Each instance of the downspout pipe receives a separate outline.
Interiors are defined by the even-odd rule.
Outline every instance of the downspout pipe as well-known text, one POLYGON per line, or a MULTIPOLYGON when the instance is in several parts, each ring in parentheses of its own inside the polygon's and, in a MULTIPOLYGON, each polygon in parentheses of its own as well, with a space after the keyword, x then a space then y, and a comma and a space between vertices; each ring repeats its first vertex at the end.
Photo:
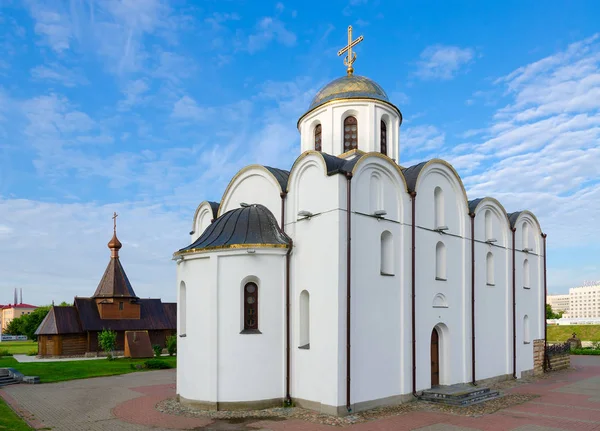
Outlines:
POLYGON ((516 286, 516 255, 515 248, 516 232, 516 228, 513 227, 512 229, 512 305, 513 347, 513 378, 517 380, 516 363, 516 355, 517 357, 516 348, 516 286))
POLYGON ((472 338, 471 342, 472 354, 471 362, 472 372, 472 385, 476 386, 476 336, 475 329, 476 331, 475 314, 475 213, 470 213, 471 223, 471 320, 472 338))
POLYGON ((546 248, 546 242, 547 234, 542 233, 543 245, 543 249, 544 257, 543 255, 544 278, 544 297, 542 315, 543 320, 544 336, 544 347, 543 364, 544 371, 546 371, 548 360, 546 351, 547 347, 547 327, 546 314, 547 292, 547 271, 546 248))
POLYGON ((411 278, 411 320, 412 342, 412 392, 414 397, 418 397, 416 389, 416 262, 416 222, 415 218, 416 212, 416 191, 410 192, 411 200, 411 278))
POLYGON ((346 267, 347 271, 346 275, 347 301, 346 326, 346 407, 348 412, 352 412, 351 401, 351 207, 351 187, 352 173, 346 173, 347 185, 347 263, 346 267))
MULTIPOLYGON (((291 391, 291 322, 290 324, 291 305, 290 280, 291 254, 293 247, 293 242, 291 239, 288 251, 286 255, 285 293, 286 297, 285 315, 286 321, 286 371, 285 384, 286 388, 285 405, 292 406, 291 391)), ((285 234, 285 203, 287 195, 286 191, 280 194, 282 200, 281 205, 281 229, 285 234)))

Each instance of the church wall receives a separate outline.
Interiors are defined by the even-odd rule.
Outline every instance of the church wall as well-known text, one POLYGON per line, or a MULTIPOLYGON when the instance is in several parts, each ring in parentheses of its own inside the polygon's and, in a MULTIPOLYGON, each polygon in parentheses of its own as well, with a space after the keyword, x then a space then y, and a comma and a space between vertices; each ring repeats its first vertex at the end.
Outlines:
MULTIPOLYGON (((512 268, 511 263, 512 253, 508 235, 509 231, 508 221, 502 209, 491 201, 484 204, 480 204, 476 212, 475 223, 475 306, 476 348, 476 379, 479 380, 512 373, 512 268), (488 285, 487 262, 487 255, 490 251, 493 256, 493 285, 488 285), (491 232, 486 232, 486 214, 488 210, 491 223, 491 232), (485 244, 488 234, 497 241, 491 244, 485 244)), ((466 266, 468 274, 471 270, 470 239, 466 266)), ((470 280, 468 280, 468 296, 470 302, 470 280)), ((467 306, 469 314, 471 309, 467 306)))
POLYGON ((470 314, 467 305, 469 299, 467 288, 470 284, 466 270, 466 250, 467 241, 464 237, 468 219, 464 194, 457 180, 445 165, 434 164, 429 166, 426 171, 421 173, 417 185, 416 208, 416 307, 417 367, 417 391, 431 387, 430 349, 432 329, 437 326, 440 334, 440 384, 444 385, 465 382, 471 377, 467 373, 470 357, 470 314), (436 244, 441 241, 445 247, 445 274, 441 275, 442 280, 436 280, 436 244), (436 186, 443 190, 443 222, 435 221, 434 193, 436 186), (433 231, 436 224, 444 225, 449 228, 443 233, 433 231), (433 301, 437 294, 443 295, 438 298, 436 308, 433 301))
POLYGON ((262 168, 249 168, 231 182, 224 194, 219 211, 219 216, 228 211, 239 207, 242 202, 250 204, 261 204, 268 208, 279 222, 280 221, 281 207, 280 187, 274 178, 262 168))
POLYGON ((315 154, 307 156, 294 167, 290 175, 290 183, 286 206, 286 232, 294 241, 291 276, 292 292, 291 320, 293 324, 292 337, 292 379, 291 390, 293 398, 331 406, 339 406, 340 386, 345 384, 345 374, 341 378, 340 356, 345 348, 345 314, 341 313, 345 306, 345 295, 340 294, 342 289, 345 293, 345 212, 339 209, 345 208, 346 179, 342 175, 326 176, 323 158, 315 154), (299 349, 299 296, 304 289, 310 294, 310 349, 299 349), (316 215, 308 219, 299 219, 297 213, 301 210, 309 211, 316 215))
POLYGON ((404 257, 407 243, 411 239, 402 235, 403 210, 409 203, 404 184, 397 173, 389 170, 386 161, 373 158, 363 162, 353 178, 352 259, 352 367, 352 402, 356 403, 395 396, 402 394, 403 367, 406 363, 402 355, 407 351, 402 348, 404 322, 409 321, 404 297, 406 293, 404 257), (386 275, 382 274, 381 257, 381 233, 388 231, 392 236, 393 266, 385 269, 386 275), (376 210, 384 210, 388 213, 380 220, 370 216, 376 210))
POLYGON ((184 281, 186 289, 186 312, 185 337, 182 337, 181 324, 178 317, 177 330, 178 337, 177 374, 177 393, 187 399, 194 400, 216 402, 216 372, 215 355, 217 343, 216 336, 216 257, 203 256, 199 258, 188 258, 177 266, 177 282, 176 286, 178 307, 182 306, 180 295, 180 283, 184 281))
POLYGON ((220 253, 218 259, 218 327, 217 355, 218 359, 218 402, 237 402, 261 400, 282 399, 285 394, 285 344, 285 251, 266 251, 258 248, 255 254, 248 254, 243 249, 241 253, 220 253), (241 334, 243 327, 243 289, 245 284, 251 281, 258 285, 258 328, 262 334, 241 334))
POLYGON ((387 125, 388 157, 398 160, 399 154, 398 149, 400 120, 396 111, 391 108, 387 104, 368 99, 358 100, 338 101, 334 104, 323 106, 305 117, 300 125, 302 152, 314 149, 314 132, 316 125, 321 124, 322 130, 322 151, 336 156, 347 151, 343 144, 343 121, 347 116, 352 115, 356 117, 358 122, 358 149, 365 152, 380 152, 380 121, 384 119, 387 125))
POLYGON ((194 233, 191 236, 191 242, 193 242, 200 237, 206 228, 210 225, 213 218, 213 213, 209 203, 205 202, 198 209, 194 219, 193 228, 194 233))

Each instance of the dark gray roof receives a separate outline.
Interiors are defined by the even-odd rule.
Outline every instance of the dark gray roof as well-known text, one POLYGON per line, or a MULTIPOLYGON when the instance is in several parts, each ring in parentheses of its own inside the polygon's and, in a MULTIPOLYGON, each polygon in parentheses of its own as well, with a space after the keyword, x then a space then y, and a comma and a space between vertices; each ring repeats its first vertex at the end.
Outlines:
POLYGON ((289 171, 284 170, 267 166, 264 166, 277 180, 283 192, 287 191, 287 185, 289 177, 289 171))
POLYGON ((343 174, 347 173, 352 172, 353 168, 360 158, 361 157, 357 156, 350 160, 348 160, 334 156, 325 153, 321 153, 321 154, 325 161, 327 169, 327 174, 330 176, 336 174, 343 174))
POLYGON ((36 335, 47 335, 68 334, 81 333, 82 329, 77 310, 75 306, 52 306, 50 310, 35 332, 36 335))
POLYGON ((213 216, 213 219, 216 219, 218 215, 218 212, 220 204, 218 202, 208 201, 207 201, 211 208, 213 216))
POLYGON ((264 205, 254 204, 249 206, 237 208, 229 211, 217 218, 203 233, 195 242, 179 251, 210 249, 234 245, 251 244, 282 245, 290 246, 291 240, 279 227, 277 221, 273 215, 264 205))
POLYGON ((420 172, 425 165, 429 161, 425 161, 402 170, 403 175, 404 175, 407 186, 409 192, 414 192, 415 190, 417 180, 420 172))
POLYGON ((518 218, 522 211, 516 211, 518 212, 509 213, 508 215, 511 228, 514 228, 517 218, 518 218))
POLYGON ((473 200, 468 201, 469 211, 472 215, 475 211, 475 210, 480 202, 484 199, 482 198, 478 198, 473 200))
POLYGON ((123 268, 118 257, 111 257, 109 263, 101 280, 92 298, 101 297, 124 297, 135 298, 137 297, 123 268))

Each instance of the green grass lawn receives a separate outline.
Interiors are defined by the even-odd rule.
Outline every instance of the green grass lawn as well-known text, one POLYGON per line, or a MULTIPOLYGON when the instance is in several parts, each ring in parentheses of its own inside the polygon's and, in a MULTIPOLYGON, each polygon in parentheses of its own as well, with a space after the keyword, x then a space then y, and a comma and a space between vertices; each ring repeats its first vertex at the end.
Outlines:
POLYGON ((4 341, 0 343, 0 351, 7 349, 11 354, 27 354, 33 350, 37 351, 37 342, 33 341, 4 341))
MULTIPOLYGON (((95 377, 116 375, 142 371, 142 372, 147 370, 135 370, 131 368, 131 364, 143 364, 146 359, 116 359, 112 361, 104 359, 77 361, 63 361, 31 363, 19 363, 14 358, 8 357, 0 358, 0 368, 7 367, 15 368, 17 370, 27 376, 40 376, 40 383, 47 383, 95 377)), ((160 358, 172 366, 176 368, 176 356, 170 357, 165 356, 160 358)))
POLYGON ((23 431, 29 431, 32 429, 5 403, 3 399, 0 398, 0 430, 23 431))
POLYGON ((583 341, 600 341, 600 325, 564 325, 560 326, 547 326, 547 340, 554 342, 564 342, 571 337, 573 333, 576 333, 578 338, 583 341))

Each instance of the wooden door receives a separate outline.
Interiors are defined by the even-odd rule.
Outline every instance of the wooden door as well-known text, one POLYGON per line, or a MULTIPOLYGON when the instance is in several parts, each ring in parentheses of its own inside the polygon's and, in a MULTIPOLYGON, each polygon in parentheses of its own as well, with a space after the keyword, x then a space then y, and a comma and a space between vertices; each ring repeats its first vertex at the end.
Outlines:
POLYGON ((431 386, 433 387, 439 385, 439 335, 436 329, 434 328, 431 335, 431 386))

